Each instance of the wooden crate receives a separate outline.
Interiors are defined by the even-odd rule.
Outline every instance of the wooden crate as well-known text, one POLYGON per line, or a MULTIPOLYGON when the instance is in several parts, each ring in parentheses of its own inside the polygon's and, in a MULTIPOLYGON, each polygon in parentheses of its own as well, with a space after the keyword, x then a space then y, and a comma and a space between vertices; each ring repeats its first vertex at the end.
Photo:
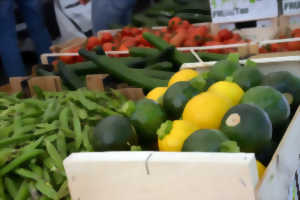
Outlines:
MULTIPOLYGON (((73 199, 90 200, 104 199, 117 200, 140 200, 165 199, 180 200, 184 199, 227 200, 283 200, 287 199, 289 189, 289 185, 293 180, 295 172, 300 166, 300 147, 299 143, 300 139, 300 106, 289 126, 272 159, 268 166, 262 180, 258 180, 254 154, 242 153, 185 153, 181 152, 177 153, 173 152, 122 152, 78 153, 70 155, 64 162, 71 194, 73 199)), ((257 62, 259 68, 265 73, 282 70, 286 70, 300 76, 300 56, 289 56, 285 57, 261 58, 252 59, 257 62)), ((209 69, 216 62, 210 62, 206 63, 188 63, 183 65, 182 68, 193 68, 201 72, 209 69)))
MULTIPOLYGON (((62 87, 62 82, 59 76, 42 76, 40 77, 14 77, 10 78, 10 84, 5 86, 2 91, 0 87, 0 91, 7 92, 11 94, 23 91, 27 91, 27 96, 35 96, 35 93, 33 87, 36 86, 40 87, 43 91, 63 92, 62 87), (26 81, 27 88, 22 87, 21 81, 26 81)), ((103 79, 107 77, 107 74, 95 74, 91 75, 86 75, 86 86, 89 90, 94 91, 104 91, 104 86, 103 79)), ((117 87, 118 91, 129 99, 134 100, 138 100, 144 98, 144 94, 142 88, 129 87, 128 84, 125 88, 124 86, 117 87)))

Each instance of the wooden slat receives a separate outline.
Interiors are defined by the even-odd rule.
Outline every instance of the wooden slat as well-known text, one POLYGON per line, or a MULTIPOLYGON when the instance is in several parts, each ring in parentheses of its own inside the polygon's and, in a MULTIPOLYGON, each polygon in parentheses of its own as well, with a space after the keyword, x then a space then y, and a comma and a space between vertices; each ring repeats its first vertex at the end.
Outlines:
POLYGON ((94 75, 87 75, 86 77, 86 81, 87 87, 89 90, 96 91, 104 91, 104 88, 103 79, 107 77, 109 75, 107 74, 96 74, 94 75))
POLYGON ((256 191, 256 195, 258 200, 286 200, 288 195, 288 190, 293 178, 296 171, 300 166, 300 143, 299 145, 300 137, 300 107, 299 107, 288 128, 277 149, 273 156, 271 161, 268 166, 261 182, 257 186, 256 191))

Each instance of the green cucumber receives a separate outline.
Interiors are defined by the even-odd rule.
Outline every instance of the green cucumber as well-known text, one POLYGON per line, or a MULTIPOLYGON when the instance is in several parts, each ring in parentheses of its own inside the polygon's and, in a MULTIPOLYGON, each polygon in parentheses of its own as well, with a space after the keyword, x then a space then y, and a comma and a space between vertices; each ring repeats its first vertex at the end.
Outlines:
MULTIPOLYGON (((161 38, 153 34, 148 32, 144 32, 143 35, 144 39, 145 39, 151 44, 158 49, 162 51, 168 49, 166 48, 170 48, 171 45, 161 38)), ((187 54, 184 53, 179 51, 176 49, 174 49, 174 52, 172 56, 172 60, 178 65, 180 66, 185 63, 195 62, 196 60, 196 59, 187 54)))
POLYGON ((159 62, 152 65, 146 66, 145 69, 156 70, 171 71, 173 67, 173 64, 171 62, 165 61, 163 62, 159 62))
POLYGON ((65 84, 72 90, 75 90, 81 88, 85 86, 84 82, 67 66, 64 63, 60 62, 58 64, 58 68, 60 76, 65 84))
POLYGON ((227 112, 224 116, 222 121, 220 130, 228 136, 232 140, 237 141, 240 147, 242 152, 257 152, 255 153, 261 152, 262 149, 271 142, 272 136, 272 124, 270 119, 267 113, 262 109, 257 106, 248 104, 240 104, 233 107, 229 110, 227 112))
POLYGON ((166 86, 167 84, 167 80, 163 80, 152 78, 149 77, 139 72, 129 68, 126 65, 119 61, 113 59, 106 56, 98 56, 82 48, 79 52, 81 56, 82 56, 94 62, 99 68, 113 77, 117 78, 120 80, 133 86, 139 87, 143 88, 147 90, 150 90, 156 87, 166 86))
POLYGON ((189 21, 191 23, 196 23, 207 22, 211 22, 211 17, 210 15, 206 15, 198 13, 176 13, 176 16, 180 17, 181 19, 189 21))
POLYGON ((250 104, 255 105, 261 108, 267 112, 272 122, 273 126, 275 126, 279 125, 283 123, 289 118, 290 112, 290 107, 286 97, 277 90, 268 86, 258 86, 248 90, 244 95, 241 101, 241 103, 246 104, 250 104))
POLYGON ((152 48, 140 47, 133 47, 129 49, 129 52, 130 56, 135 57, 145 57, 158 56, 160 53, 160 51, 156 49, 152 48))
POLYGON ((174 72, 170 72, 158 70, 148 69, 136 69, 133 71, 136 71, 143 74, 144 75, 148 77, 153 78, 164 80, 169 80, 174 74, 174 72))
POLYGON ((133 127, 131 125, 129 119, 126 118, 121 116, 115 115, 104 118, 100 121, 94 129, 93 140, 92 139, 94 149, 97 151, 121 151, 130 150, 132 145, 137 145, 138 143, 138 138, 133 127))

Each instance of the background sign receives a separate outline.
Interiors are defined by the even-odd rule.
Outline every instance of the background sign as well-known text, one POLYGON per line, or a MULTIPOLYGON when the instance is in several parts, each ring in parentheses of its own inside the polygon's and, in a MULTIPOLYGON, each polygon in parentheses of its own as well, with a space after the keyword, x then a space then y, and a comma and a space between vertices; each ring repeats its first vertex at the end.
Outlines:
POLYGON ((300 13, 300 0, 283 0, 282 5, 283 14, 286 15, 299 15, 300 13))
POLYGON ((278 5, 277 0, 210 0, 211 13, 212 17, 213 23, 224 23, 244 21, 254 20, 261 19, 276 17, 278 16, 278 5))

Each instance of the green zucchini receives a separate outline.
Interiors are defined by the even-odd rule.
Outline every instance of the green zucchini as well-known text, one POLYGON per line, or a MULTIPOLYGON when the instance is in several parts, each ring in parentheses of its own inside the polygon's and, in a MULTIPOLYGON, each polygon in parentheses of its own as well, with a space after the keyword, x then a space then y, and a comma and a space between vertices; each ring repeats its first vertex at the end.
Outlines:
POLYGON ((80 77, 75 74, 70 68, 63 63, 61 62, 59 62, 58 65, 59 74, 63 81, 71 90, 75 90, 81 88, 85 86, 84 82, 80 79, 80 77))
POLYGON ((132 145, 137 145, 138 143, 138 138, 134 129, 130 123, 130 121, 126 118, 122 116, 114 115, 116 116, 111 116, 107 117, 100 121, 100 123, 95 127, 93 137, 93 141, 92 139, 94 149, 98 151, 115 151, 130 150, 132 145))
POLYGON ((244 95, 241 101, 241 103, 246 104, 250 104, 255 105, 265 110, 268 114, 272 122, 273 126, 277 126, 280 125, 285 122, 289 118, 290 114, 290 107, 288 101, 284 95, 277 90, 271 87, 267 86, 257 86, 248 90, 244 95))
POLYGON ((106 56, 98 56, 93 53, 88 51, 82 48, 79 52, 80 55, 87 59, 92 61, 100 68, 105 72, 116 78, 129 84, 133 86, 139 87, 143 88, 147 90, 150 90, 156 87, 166 86, 168 81, 167 80, 163 80, 152 78, 149 77, 135 70, 129 68, 123 63, 117 60, 115 60, 106 56))
POLYGON ((224 115, 221 126, 220 130, 224 132, 231 140, 237 141, 240 147, 242 152, 257 152, 255 153, 261 152, 262 149, 271 142, 272 134, 272 124, 270 119, 267 113, 262 109, 257 106, 253 105, 245 104, 240 104, 233 107, 224 115))

